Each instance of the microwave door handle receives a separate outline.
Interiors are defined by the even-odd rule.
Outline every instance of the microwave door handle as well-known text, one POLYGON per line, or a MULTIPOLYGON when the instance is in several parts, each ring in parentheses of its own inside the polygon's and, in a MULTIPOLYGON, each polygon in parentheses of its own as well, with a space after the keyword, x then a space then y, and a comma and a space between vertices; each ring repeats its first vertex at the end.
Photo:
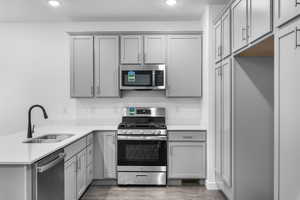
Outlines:
POLYGON ((155 83, 155 75, 156 71, 154 69, 152 72, 152 86, 155 87, 156 86, 155 83))

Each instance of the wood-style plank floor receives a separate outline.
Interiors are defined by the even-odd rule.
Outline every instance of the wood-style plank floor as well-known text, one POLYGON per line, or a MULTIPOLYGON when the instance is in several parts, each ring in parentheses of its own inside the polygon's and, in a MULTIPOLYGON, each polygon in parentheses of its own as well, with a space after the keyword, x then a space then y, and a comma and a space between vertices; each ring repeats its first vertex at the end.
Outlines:
POLYGON ((207 191, 204 187, 194 186, 170 187, 119 187, 115 186, 111 187, 95 186, 91 186, 83 196, 80 200, 226 200, 221 193, 217 191, 207 191))

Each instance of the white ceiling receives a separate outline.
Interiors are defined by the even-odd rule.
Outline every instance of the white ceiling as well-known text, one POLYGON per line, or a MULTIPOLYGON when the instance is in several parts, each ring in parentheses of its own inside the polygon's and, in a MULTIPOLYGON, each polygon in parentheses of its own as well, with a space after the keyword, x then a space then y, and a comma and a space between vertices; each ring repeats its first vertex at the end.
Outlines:
POLYGON ((130 20, 136 21, 153 20, 199 20, 206 4, 217 4, 226 2, 229 0, 177 0, 177 5, 174 7, 170 7, 165 4, 165 0, 61 0, 62 6, 58 8, 53 8, 48 5, 46 0, 0 0, 0 21, 78 21, 86 21, 109 20, 123 20, 121 21, 130 20))

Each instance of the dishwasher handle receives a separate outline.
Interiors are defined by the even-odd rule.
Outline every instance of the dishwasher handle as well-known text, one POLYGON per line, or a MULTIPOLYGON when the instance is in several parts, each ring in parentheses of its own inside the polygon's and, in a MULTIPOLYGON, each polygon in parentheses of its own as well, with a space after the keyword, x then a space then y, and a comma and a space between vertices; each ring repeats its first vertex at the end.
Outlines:
POLYGON ((38 166, 37 169, 37 171, 38 173, 42 173, 50 169, 55 166, 62 161, 63 161, 65 157, 65 153, 59 153, 57 158, 46 164, 42 166, 38 166))

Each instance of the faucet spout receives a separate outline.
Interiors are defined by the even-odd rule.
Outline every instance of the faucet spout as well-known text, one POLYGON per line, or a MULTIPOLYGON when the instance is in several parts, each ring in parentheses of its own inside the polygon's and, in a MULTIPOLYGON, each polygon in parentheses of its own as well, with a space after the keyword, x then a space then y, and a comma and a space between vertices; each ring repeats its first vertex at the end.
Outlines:
POLYGON ((40 105, 36 104, 38 105, 34 105, 29 108, 28 113, 28 125, 27 138, 32 138, 32 134, 34 130, 32 129, 31 114, 31 113, 34 108, 39 108, 41 109, 43 113, 44 119, 48 119, 48 116, 46 111, 44 107, 40 105))

